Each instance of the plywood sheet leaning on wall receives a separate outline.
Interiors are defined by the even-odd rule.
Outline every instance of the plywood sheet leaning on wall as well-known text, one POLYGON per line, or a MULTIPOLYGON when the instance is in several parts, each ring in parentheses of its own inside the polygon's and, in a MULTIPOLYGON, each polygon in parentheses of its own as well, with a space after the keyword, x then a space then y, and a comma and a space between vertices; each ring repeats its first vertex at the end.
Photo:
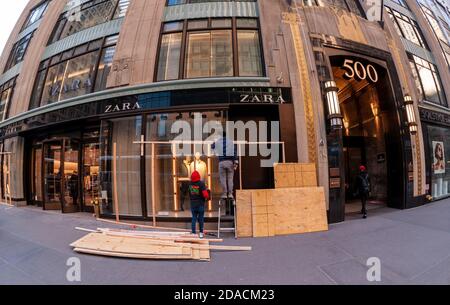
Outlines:
POLYGON ((315 164, 311 163, 281 163, 279 164, 275 164, 274 168, 275 182, 275 188, 315 187, 318 186, 317 181, 317 175, 316 168, 315 164))
POLYGON ((236 216, 237 236, 241 238, 248 237, 253 237, 252 210, 252 190, 238 190, 236 196, 236 216))
POLYGON ((239 238, 246 237, 264 237, 280 235, 296 234, 328 230, 325 195, 323 187, 304 187, 300 188, 284 188, 261 190, 246 190, 237 192, 237 234, 239 238))
POLYGON ((275 235, 281 235, 296 234, 312 232, 324 231, 328 230, 328 225, 326 208, 325 193, 323 187, 307 187, 305 188, 276 189, 268 192, 268 199, 273 203, 274 211, 274 217, 276 221, 275 226, 275 235))

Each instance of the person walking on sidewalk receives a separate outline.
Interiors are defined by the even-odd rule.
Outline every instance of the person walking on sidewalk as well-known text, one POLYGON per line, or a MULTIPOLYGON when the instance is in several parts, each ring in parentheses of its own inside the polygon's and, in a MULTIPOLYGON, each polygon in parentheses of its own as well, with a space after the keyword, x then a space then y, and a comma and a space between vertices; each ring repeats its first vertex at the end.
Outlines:
POLYGON ((234 174, 237 169, 239 164, 236 145, 229 139, 225 135, 219 138, 212 146, 212 148, 215 152, 219 159, 219 173, 221 185, 223 192, 221 198, 224 199, 233 199, 234 183, 234 174))
POLYGON ((191 205, 192 219, 192 233, 196 235, 196 227, 198 221, 200 228, 200 232, 199 237, 202 238, 204 237, 204 224, 205 204, 209 199, 210 195, 208 190, 205 184, 201 179, 200 173, 198 171, 194 171, 191 176, 191 181, 189 185, 189 193, 191 205))
POLYGON ((365 166, 361 164, 360 168, 360 172, 356 178, 355 183, 355 188, 357 195, 359 195, 361 200, 362 208, 361 214, 362 213, 363 214, 363 218, 366 219, 367 217, 367 209, 366 204, 369 197, 369 195, 371 187, 370 182, 370 178, 365 166))

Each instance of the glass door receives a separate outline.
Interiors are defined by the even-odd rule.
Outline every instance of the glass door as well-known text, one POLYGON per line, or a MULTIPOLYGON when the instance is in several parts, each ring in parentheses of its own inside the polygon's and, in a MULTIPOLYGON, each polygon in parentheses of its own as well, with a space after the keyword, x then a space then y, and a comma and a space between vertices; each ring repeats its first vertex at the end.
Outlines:
POLYGON ((100 201, 99 179, 100 157, 100 143, 89 143, 83 145, 83 173, 82 178, 83 200, 83 211, 90 212, 94 212, 94 203, 100 201))
POLYGON ((53 142, 48 142, 44 143, 44 188, 44 210, 60 210, 62 207, 61 189, 62 175, 62 153, 63 149, 61 141, 57 141, 53 142))
POLYGON ((62 209, 63 213, 74 213, 80 211, 80 195, 81 191, 80 186, 80 175, 79 171, 80 157, 80 142, 76 140, 70 139, 65 139, 64 142, 63 177, 63 181, 62 183, 63 187, 62 192, 63 196, 62 201, 62 209))

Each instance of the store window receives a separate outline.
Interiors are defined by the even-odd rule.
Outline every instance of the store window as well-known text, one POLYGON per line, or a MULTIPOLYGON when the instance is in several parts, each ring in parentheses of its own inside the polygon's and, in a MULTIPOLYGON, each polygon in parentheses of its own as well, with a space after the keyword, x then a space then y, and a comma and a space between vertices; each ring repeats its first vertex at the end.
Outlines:
POLYGON ((22 28, 22 32, 24 30, 38 21, 43 17, 48 7, 50 1, 46 1, 48 0, 42 2, 33 8, 30 12, 22 28))
POLYGON ((171 22, 163 24, 156 78, 157 81, 171 80, 183 78, 244 76, 264 76, 258 20, 249 18, 216 18, 171 22))
POLYGON ((94 41, 64 52, 44 61, 40 64, 33 91, 30 106, 31 109, 89 93, 104 90, 107 84, 107 79, 111 69, 118 36, 112 36, 107 38, 94 41))
POLYGON ((388 7, 385 7, 390 17, 393 22, 397 32, 398 32, 398 35, 424 48, 429 49, 426 43, 422 33, 419 27, 415 21, 404 15, 388 7))
MULTIPOLYGON (((218 172, 218 159, 210 152, 202 150, 203 146, 188 141, 192 138, 186 138, 186 143, 174 146, 169 142, 175 139, 176 134, 171 133, 172 125, 178 121, 193 128, 195 113, 167 113, 148 115, 146 127, 146 141, 155 143, 146 145, 145 167, 148 216, 169 217, 175 217, 182 216, 189 217, 190 207, 188 192, 188 185, 191 173, 196 169, 200 174, 201 178, 211 190, 213 200, 207 204, 207 211, 211 213, 218 211, 217 200, 221 194, 221 190, 218 172), (155 192, 151 193, 153 185, 155 192)), ((217 116, 217 112, 203 112, 198 114, 205 121, 216 121, 223 124, 222 118, 217 116)), ((209 134, 203 134, 202 140, 206 140, 209 134)))
POLYGON ((437 199, 450 196, 450 134, 448 131, 448 127, 441 127, 428 125, 428 140, 431 169, 431 183, 430 188, 431 194, 434 199, 437 199))
POLYGON ((143 212, 141 202, 141 181, 140 177, 141 157, 141 149, 139 145, 133 145, 133 141, 139 141, 141 137, 142 127, 142 116, 131 117, 102 121, 101 128, 101 150, 102 154, 100 158, 100 191, 102 200, 101 213, 105 215, 116 215, 115 208, 117 204, 121 216, 142 216, 143 212), (113 187, 117 184, 117 190, 113 187), (114 146, 117 148, 115 151, 114 146))
POLYGON ((6 64, 4 72, 5 72, 24 60, 24 58, 30 42, 33 36, 34 32, 27 35, 20 40, 16 43, 14 44, 6 64))
POLYGON ((12 97, 13 91, 15 84, 16 79, 15 78, 0 86, 0 122, 5 120, 7 118, 7 114, 10 101, 12 97))
POLYGON ((429 62, 421 58, 414 55, 409 55, 410 60, 410 64, 417 87, 421 95, 422 99, 435 104, 446 107, 448 106, 441 80, 436 66, 429 62))
POLYGON ((86 29, 117 18, 124 17, 127 11, 130 1, 131 0, 105 0, 101 1, 97 0, 89 1, 79 6, 71 8, 69 11, 61 15, 55 26, 48 44, 50 44, 76 33, 86 29))

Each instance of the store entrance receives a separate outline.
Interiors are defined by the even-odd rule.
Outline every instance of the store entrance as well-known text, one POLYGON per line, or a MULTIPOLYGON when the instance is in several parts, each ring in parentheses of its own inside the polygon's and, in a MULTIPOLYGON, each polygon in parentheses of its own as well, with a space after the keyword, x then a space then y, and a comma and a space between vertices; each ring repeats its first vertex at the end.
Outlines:
MULTIPOLYGON (((370 177, 371 187, 370 196, 367 205, 368 211, 387 206, 388 190, 388 154, 386 146, 386 136, 387 132, 384 124, 388 114, 385 104, 390 102, 388 94, 380 90, 380 84, 387 81, 381 77, 386 77, 381 67, 359 59, 357 67, 359 75, 364 77, 348 77, 349 73, 348 69, 342 68, 345 64, 337 64, 333 68, 334 78, 339 89, 339 99, 343 116, 344 129, 343 134, 343 150, 345 178, 345 211, 346 215, 361 213, 361 204, 356 186, 356 179, 359 173, 361 164, 366 167, 370 177), (369 72, 363 70, 370 65, 369 72), (370 78, 367 73, 371 73, 370 78)), ((356 70, 353 71, 356 76, 356 70)))
POLYGON ((57 140, 50 140, 43 143, 44 158, 43 159, 43 195, 44 200, 43 205, 45 210, 62 210, 63 213, 72 213, 80 211, 79 166, 80 143, 78 141, 69 139, 59 139, 57 140))
POLYGON ((85 212, 94 212, 94 206, 100 202, 100 185, 99 181, 100 155, 99 128, 92 127, 81 132, 77 131, 69 133, 60 133, 53 135, 43 133, 30 137, 32 140, 28 144, 29 175, 28 204, 41 207, 45 210, 59 210, 64 213, 85 212))

